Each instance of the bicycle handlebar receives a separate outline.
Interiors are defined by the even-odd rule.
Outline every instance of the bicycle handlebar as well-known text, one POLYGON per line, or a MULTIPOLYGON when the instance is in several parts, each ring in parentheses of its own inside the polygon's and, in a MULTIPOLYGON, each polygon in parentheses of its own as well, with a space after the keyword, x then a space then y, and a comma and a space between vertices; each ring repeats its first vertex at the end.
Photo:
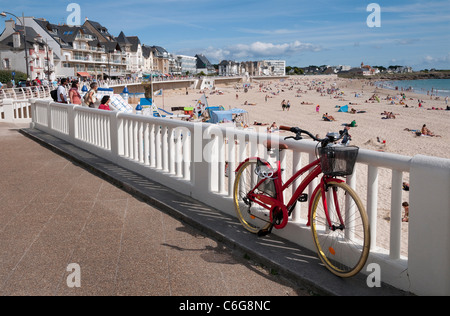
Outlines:
POLYGON ((334 136, 327 136, 326 138, 322 139, 316 137, 309 132, 305 130, 303 130, 297 127, 294 127, 280 126, 280 130, 291 132, 296 134, 296 136, 294 137, 289 137, 285 138, 285 140, 290 139, 298 140, 302 140, 303 139, 302 134, 306 134, 307 135, 314 140, 321 143, 323 148, 327 145, 332 142, 336 142, 344 138, 344 136, 348 135, 348 131, 349 130, 345 129, 344 130, 339 132, 340 136, 339 138, 335 139, 334 136))

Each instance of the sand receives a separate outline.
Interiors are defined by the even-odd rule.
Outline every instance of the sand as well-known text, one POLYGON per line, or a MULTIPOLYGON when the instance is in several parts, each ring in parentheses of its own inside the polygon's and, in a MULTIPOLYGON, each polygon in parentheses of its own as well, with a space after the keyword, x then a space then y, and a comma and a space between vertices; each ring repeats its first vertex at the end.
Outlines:
MULTIPOLYGON (((250 125, 255 121, 266 123, 276 122, 278 125, 297 126, 323 136, 328 132, 336 132, 343 129, 343 124, 356 120, 358 127, 351 129, 352 144, 366 149, 379 150, 409 156, 420 154, 445 158, 450 158, 450 132, 449 127, 450 111, 432 110, 427 108, 446 108, 444 100, 430 100, 430 96, 405 92, 408 108, 398 104, 398 100, 394 100, 397 104, 393 105, 385 98, 389 95, 393 97, 400 93, 392 90, 375 88, 368 80, 361 80, 341 79, 336 76, 299 76, 284 80, 262 81, 254 82, 249 92, 245 93, 241 84, 237 90, 234 85, 217 87, 223 94, 212 94, 206 90, 209 106, 223 105, 226 109, 241 108, 249 111, 250 125), (412 132, 405 131, 405 129, 420 130, 424 124, 436 134, 443 137, 418 137, 412 132), (357 111, 367 111, 361 114, 339 113, 336 106, 346 106, 352 107, 357 111), (326 90, 331 87, 336 87, 345 94, 340 98, 334 98, 336 94, 328 95, 326 90), (333 122, 324 122, 321 117, 326 112, 337 120, 333 122), (283 111, 281 105, 282 100, 290 101, 290 111, 283 111), (395 119, 381 119, 386 116, 380 114, 386 111, 395 113, 395 119), (378 95, 381 102, 373 101, 365 102, 374 94, 378 95), (325 88, 325 94, 317 92, 316 88, 325 88), (417 100, 423 100, 423 106, 419 109, 417 100), (266 91, 260 91, 259 84, 263 84, 266 91), (320 113, 316 112, 316 105, 320 105, 320 113), (310 105, 300 104, 303 102, 312 104, 310 105), (270 96, 266 102, 265 95, 270 96), (246 101, 250 104, 257 105, 245 105, 246 101), (278 95, 271 95, 279 91, 278 95), (359 97, 354 96, 359 93, 359 97)), ((165 108, 170 111, 170 107, 193 106, 201 96, 200 90, 189 90, 190 94, 186 97, 185 88, 181 90, 165 91, 165 108)), ((161 97, 155 99, 160 108, 162 104, 161 97)))
MULTIPOLYGON (((298 76, 284 80, 260 81, 254 82, 248 92, 244 92, 242 85, 221 86, 215 88, 224 93, 218 94, 205 91, 210 106, 223 105, 225 109, 242 108, 249 112, 249 126, 255 121, 264 123, 291 126, 298 126, 322 137, 328 132, 336 132, 344 128, 343 124, 350 123, 355 120, 358 126, 350 129, 352 144, 367 149, 388 152, 408 156, 420 154, 445 158, 450 158, 450 133, 449 129, 450 111, 428 109, 435 108, 446 108, 445 100, 430 100, 429 96, 407 92, 404 104, 399 104, 399 100, 395 100, 393 105, 387 96, 394 97, 402 92, 376 88, 369 80, 341 79, 336 76, 298 76), (417 136, 414 132, 406 130, 420 130, 424 124, 439 137, 417 136), (356 110, 366 112, 354 114, 338 112, 338 107, 346 105, 356 110), (322 116, 325 112, 337 119, 332 122, 323 121, 322 116), (283 100, 289 101, 291 106, 289 111, 283 111, 281 104, 283 100), (382 115, 385 111, 394 113, 396 119, 384 119, 387 115, 382 115), (380 102, 369 100, 375 94, 379 97, 380 102), (326 90, 339 88, 336 93, 328 94, 326 90), (320 105, 320 111, 316 112, 316 105, 320 105), (422 107, 418 107, 421 100, 422 107)), ((377 237, 377 246, 387 249, 389 244, 391 191, 391 170, 380 169, 379 182, 377 237)), ((170 107, 193 106, 203 93, 197 90, 189 90, 189 96, 182 90, 165 91, 165 109, 170 111, 170 107)), ((367 166, 359 165, 357 169, 357 191, 365 204, 366 201, 367 177, 367 166)), ((402 255, 407 255, 408 223, 402 223, 402 255)), ((155 101, 159 107, 163 106, 161 97, 157 97, 155 101)), ((409 201, 409 192, 404 191, 403 201, 409 201)), ((403 180, 409 183, 409 174, 405 174, 403 180)), ((302 217, 306 217, 306 213, 302 210, 302 217)))

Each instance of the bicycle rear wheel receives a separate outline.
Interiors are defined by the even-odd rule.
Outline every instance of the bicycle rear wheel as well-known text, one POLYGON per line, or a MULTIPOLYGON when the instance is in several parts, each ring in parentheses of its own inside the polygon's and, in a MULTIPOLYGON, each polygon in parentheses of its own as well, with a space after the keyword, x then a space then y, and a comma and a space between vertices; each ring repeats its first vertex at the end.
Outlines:
MULTIPOLYGON (((248 161, 241 166, 237 173, 234 188, 234 201, 236 213, 241 223, 245 229, 252 233, 257 234, 259 231, 268 229, 270 225, 270 211, 254 202, 250 201, 248 195, 256 186, 261 180, 256 171, 260 166, 261 162, 252 161, 248 161)), ((274 188, 269 188, 274 184, 269 182, 272 180, 267 179, 256 191, 256 193, 264 193, 271 197, 275 197, 274 188)))
POLYGON ((368 218, 363 205, 361 201, 353 189, 346 184, 336 181, 329 181, 327 187, 325 194, 325 202, 322 193, 325 188, 320 188, 313 199, 311 217, 311 227, 314 241, 320 258, 324 265, 334 274, 340 277, 345 278, 351 277, 359 273, 366 263, 370 249, 370 238, 368 218), (330 226, 326 214, 327 209, 331 222, 330 226))

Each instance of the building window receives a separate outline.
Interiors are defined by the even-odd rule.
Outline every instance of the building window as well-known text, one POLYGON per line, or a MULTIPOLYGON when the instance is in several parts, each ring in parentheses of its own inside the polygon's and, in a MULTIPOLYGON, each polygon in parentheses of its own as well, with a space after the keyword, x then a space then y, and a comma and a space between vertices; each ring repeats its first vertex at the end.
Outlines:
POLYGON ((11 68, 10 62, 9 58, 4 58, 2 63, 3 65, 3 69, 8 70, 12 69, 11 68))

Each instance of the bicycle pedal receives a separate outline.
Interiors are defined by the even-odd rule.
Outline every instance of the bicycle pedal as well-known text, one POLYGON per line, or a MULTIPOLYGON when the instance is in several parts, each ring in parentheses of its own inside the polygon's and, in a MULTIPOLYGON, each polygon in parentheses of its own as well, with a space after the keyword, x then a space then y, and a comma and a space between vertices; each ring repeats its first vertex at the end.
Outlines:
POLYGON ((298 201, 303 203, 308 201, 308 194, 303 194, 299 197, 298 201))
POLYGON ((265 230, 260 230, 257 235, 259 236, 257 237, 264 237, 270 234, 271 233, 271 229, 267 229, 265 230))

